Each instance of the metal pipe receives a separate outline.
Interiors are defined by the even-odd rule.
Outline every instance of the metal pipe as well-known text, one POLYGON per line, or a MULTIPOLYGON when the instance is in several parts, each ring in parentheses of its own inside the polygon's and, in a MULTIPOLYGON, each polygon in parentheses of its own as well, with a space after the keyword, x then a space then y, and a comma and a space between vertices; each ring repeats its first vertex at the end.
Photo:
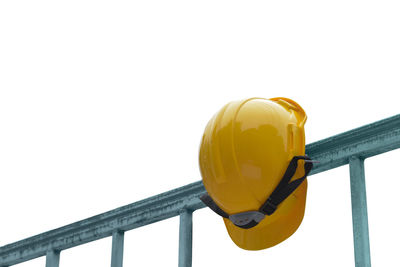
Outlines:
POLYGON ((365 180, 364 163, 364 159, 357 157, 351 157, 349 162, 350 172, 351 196, 352 210, 353 232, 355 262, 355 267, 371 267, 370 254, 368 220, 367 208, 366 189, 365 180))
POLYGON ((178 266, 181 267, 191 267, 192 265, 192 211, 184 209, 180 214, 179 238, 179 259, 178 266))
POLYGON ((52 250, 48 250, 46 254, 46 267, 59 267, 60 252, 58 251, 52 250))
POLYGON ((120 231, 116 231, 113 233, 112 240, 112 246, 111 263, 111 267, 122 267, 123 265, 123 258, 124 238, 124 232, 120 231))

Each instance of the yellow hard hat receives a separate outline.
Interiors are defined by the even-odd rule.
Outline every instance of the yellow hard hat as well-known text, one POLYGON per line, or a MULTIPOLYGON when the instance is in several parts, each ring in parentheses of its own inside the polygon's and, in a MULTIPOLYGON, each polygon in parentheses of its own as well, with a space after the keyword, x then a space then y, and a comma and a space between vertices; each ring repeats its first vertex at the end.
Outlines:
POLYGON ((295 232, 300 224, 304 215, 307 187, 306 177, 312 166, 312 160, 305 155, 305 143, 304 124, 307 118, 305 112, 295 101, 285 98, 274 98, 270 99, 252 98, 246 100, 231 102, 226 105, 210 120, 205 129, 200 148, 199 162, 204 186, 208 194, 201 197, 202 201, 218 214, 222 216, 229 234, 234 243, 241 248, 249 250, 258 250, 271 247, 285 240, 295 232))

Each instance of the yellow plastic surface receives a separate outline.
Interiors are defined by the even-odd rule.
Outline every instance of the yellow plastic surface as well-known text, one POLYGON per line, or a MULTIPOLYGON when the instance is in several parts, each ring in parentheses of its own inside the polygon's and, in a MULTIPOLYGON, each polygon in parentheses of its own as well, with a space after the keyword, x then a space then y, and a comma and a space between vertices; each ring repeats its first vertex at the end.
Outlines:
MULTIPOLYGON (((231 102, 224 106, 207 124, 200 147, 199 161, 204 185, 207 191, 220 208, 230 214, 253 210, 258 210, 279 183, 292 157, 296 155, 305 155, 305 145, 304 124, 307 118, 303 109, 295 101, 285 98, 264 99, 260 98, 252 98, 246 100, 231 102)), ((249 250, 259 250, 273 246, 283 241, 293 234, 299 226, 304 214, 307 186, 307 181, 304 181, 279 207, 273 215, 267 217, 255 227, 248 229, 243 229, 236 226, 229 220, 224 219, 230 237, 239 247, 249 250)), ((296 179, 304 175, 303 161, 299 161, 298 171, 292 179, 296 179)))

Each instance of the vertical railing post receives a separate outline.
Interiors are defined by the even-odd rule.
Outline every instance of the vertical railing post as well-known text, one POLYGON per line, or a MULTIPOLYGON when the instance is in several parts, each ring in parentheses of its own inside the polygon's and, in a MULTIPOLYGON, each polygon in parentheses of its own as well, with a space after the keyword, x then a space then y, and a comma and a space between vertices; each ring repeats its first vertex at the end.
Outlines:
POLYGON ((123 257, 124 237, 124 232, 120 231, 117 231, 113 233, 112 238, 112 248, 111 263, 111 267, 122 267, 123 265, 123 257))
POLYGON ((355 266, 358 267, 371 267, 370 254, 368 222, 367 206, 366 191, 364 167, 364 159, 357 157, 351 157, 349 161, 350 171, 351 195, 352 209, 353 231, 354 246, 355 266))
POLYGON ((46 267, 59 267, 59 265, 60 251, 50 250, 46 252, 46 267))
POLYGON ((180 214, 179 238, 179 259, 178 266, 181 267, 191 267, 192 265, 192 215, 193 211, 187 210, 183 210, 180 214))

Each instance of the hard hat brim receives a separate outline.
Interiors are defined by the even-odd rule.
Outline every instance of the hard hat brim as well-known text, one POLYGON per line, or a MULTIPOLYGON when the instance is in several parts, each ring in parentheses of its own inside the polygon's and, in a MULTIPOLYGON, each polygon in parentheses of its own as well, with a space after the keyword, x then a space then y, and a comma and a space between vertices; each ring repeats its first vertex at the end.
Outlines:
POLYGON ((267 216, 255 227, 248 229, 244 229, 234 225, 230 220, 224 218, 224 222, 228 232, 233 242, 242 249, 251 250, 259 250, 268 248, 277 245, 288 238, 297 230, 301 223, 304 216, 307 187, 307 180, 305 180, 279 207, 273 215, 267 216))

